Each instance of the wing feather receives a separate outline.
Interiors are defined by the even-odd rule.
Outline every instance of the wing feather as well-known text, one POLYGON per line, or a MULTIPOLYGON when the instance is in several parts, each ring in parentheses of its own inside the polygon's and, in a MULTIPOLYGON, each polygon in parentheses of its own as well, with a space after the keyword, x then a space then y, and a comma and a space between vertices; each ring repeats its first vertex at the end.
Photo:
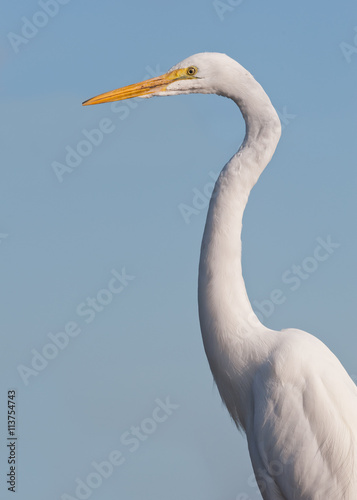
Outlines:
POLYGON ((283 331, 284 339, 255 376, 253 386, 253 414, 252 423, 247 429, 248 444, 255 473, 264 499, 269 500, 285 499, 290 500, 357 500, 357 388, 338 360, 324 344, 309 334, 295 330, 283 331))

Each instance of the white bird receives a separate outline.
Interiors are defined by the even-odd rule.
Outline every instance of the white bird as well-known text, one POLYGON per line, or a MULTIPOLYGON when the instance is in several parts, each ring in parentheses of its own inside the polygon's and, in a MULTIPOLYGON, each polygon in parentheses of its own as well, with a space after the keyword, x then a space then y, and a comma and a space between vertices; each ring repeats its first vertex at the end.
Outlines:
POLYGON ((238 151, 223 168, 216 183, 209 206, 200 255, 198 294, 200 322, 204 346, 212 373, 223 401, 237 426, 245 431, 254 472, 264 500, 357 500, 357 388, 335 355, 317 338, 299 329, 272 330, 264 326, 257 318, 248 299, 241 268, 241 232, 243 213, 251 190, 274 153, 281 134, 281 125, 277 114, 264 90, 248 71, 227 55, 216 53, 201 53, 189 57, 161 76, 103 94, 86 101, 85 105, 139 97, 164 96, 194 93, 212 93, 231 98, 240 109, 246 124, 245 138, 238 151))

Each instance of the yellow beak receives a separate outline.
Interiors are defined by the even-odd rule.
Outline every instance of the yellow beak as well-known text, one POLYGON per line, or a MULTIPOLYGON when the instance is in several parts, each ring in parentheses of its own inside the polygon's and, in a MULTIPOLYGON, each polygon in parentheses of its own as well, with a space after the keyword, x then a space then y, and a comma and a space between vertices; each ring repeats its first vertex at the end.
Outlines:
POLYGON ((87 100, 82 103, 84 106, 102 103, 122 100, 136 97, 151 96, 166 89, 167 85, 175 81, 185 79, 196 78, 188 74, 187 73, 187 68, 179 68, 181 69, 174 70, 163 75, 117 89, 99 95, 87 100))

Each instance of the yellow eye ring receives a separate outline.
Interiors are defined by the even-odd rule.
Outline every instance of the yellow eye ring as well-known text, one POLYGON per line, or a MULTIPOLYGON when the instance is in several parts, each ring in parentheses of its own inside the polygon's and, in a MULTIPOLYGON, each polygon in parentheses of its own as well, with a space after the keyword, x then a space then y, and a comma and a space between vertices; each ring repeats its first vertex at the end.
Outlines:
POLYGON ((193 66, 191 66, 187 68, 186 73, 188 76, 192 76, 196 74, 198 70, 197 67, 193 66))

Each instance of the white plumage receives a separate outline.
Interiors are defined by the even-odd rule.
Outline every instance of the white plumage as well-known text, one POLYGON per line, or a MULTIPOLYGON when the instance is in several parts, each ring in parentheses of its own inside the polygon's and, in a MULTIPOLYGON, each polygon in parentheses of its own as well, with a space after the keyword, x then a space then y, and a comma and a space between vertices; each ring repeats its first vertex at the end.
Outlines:
POLYGON ((357 388, 339 361, 325 345, 312 335, 296 329, 273 331, 262 325, 254 313, 247 295, 241 269, 241 231, 243 214, 251 190, 273 155, 280 137, 281 129, 279 118, 266 93, 247 70, 226 55, 215 53, 202 53, 189 57, 160 77, 101 95, 85 102, 91 104, 139 96, 144 97, 193 93, 213 93, 231 98, 240 108, 246 124, 246 135, 240 148, 223 169, 218 179, 210 202, 201 250, 198 293, 200 322, 204 346, 213 375, 222 398, 236 424, 246 432, 251 461, 264 500, 357 500, 357 388))

